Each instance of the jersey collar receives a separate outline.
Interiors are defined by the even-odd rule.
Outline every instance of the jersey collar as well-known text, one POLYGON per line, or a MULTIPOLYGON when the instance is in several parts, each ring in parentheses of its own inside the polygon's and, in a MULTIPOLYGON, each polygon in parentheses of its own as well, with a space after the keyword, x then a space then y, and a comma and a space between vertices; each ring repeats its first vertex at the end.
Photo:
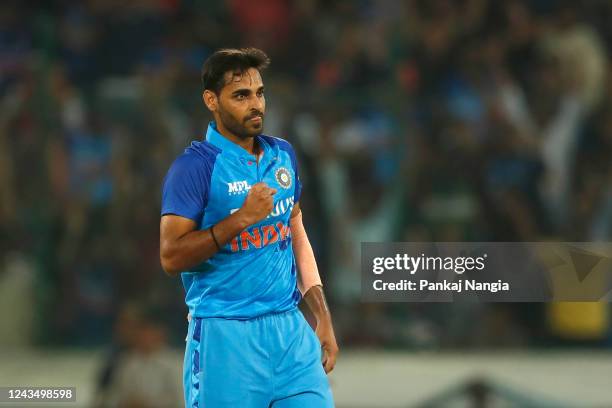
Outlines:
MULTIPOLYGON (((231 141, 218 132, 215 121, 211 121, 208 126, 206 136, 206 140, 223 151, 230 152, 239 156, 254 159, 256 155, 253 155, 239 145, 231 141)), ((263 149, 264 154, 269 148, 269 147, 262 137, 256 136, 256 141, 263 149)))

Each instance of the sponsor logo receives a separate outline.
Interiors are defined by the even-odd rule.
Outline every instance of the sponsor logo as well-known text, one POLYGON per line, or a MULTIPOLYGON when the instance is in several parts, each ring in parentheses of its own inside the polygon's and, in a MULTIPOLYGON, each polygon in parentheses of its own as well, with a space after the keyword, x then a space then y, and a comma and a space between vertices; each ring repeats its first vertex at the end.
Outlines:
MULTIPOLYGON (((268 214, 266 218, 275 217, 280 216, 293 209, 294 205, 294 197, 292 196, 276 202, 272 211, 268 214)), ((230 210, 230 214, 232 214, 239 210, 239 208, 235 208, 230 210)))
POLYGON ((241 194, 248 192, 251 188, 247 181, 234 181, 236 182, 231 182, 227 183, 228 185, 228 194, 232 195, 241 194))
POLYGON ((276 170, 275 174, 276 180, 281 187, 286 189, 290 188, 290 187, 292 183, 292 178, 288 170, 284 167, 280 167, 280 168, 276 170))
POLYGON ((276 217, 284 214, 289 211, 289 212, 293 209, 294 205, 294 197, 292 196, 293 197, 288 197, 283 200, 280 200, 276 202, 274 207, 270 214, 269 213, 268 217, 276 217))

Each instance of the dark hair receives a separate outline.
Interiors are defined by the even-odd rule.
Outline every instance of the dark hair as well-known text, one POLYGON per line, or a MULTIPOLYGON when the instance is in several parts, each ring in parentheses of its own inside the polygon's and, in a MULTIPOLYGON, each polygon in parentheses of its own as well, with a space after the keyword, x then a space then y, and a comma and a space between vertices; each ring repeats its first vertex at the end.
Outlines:
POLYGON ((256 48, 243 48, 239 49, 222 49, 215 52, 206 60, 203 66, 201 75, 203 90, 210 90, 214 92, 218 95, 225 84, 225 75, 228 71, 232 71, 235 75, 242 74, 250 68, 254 68, 261 72, 269 65, 270 61, 269 57, 262 51, 256 48))

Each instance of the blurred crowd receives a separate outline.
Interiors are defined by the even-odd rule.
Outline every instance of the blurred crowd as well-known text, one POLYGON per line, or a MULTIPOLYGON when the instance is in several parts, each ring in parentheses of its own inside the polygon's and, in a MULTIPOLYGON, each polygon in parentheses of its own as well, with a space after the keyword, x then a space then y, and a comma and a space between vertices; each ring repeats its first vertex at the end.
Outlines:
POLYGON ((158 262, 160 187, 169 165, 191 140, 202 139, 209 116, 201 101, 200 68, 206 57, 217 48, 255 46, 267 52, 273 62, 264 75, 267 99, 266 134, 286 138, 296 147, 304 189, 301 201, 306 226, 317 256, 342 344, 393 347, 535 346, 552 343, 611 345, 609 307, 602 303, 547 306, 542 304, 365 304, 360 302, 359 250, 362 241, 611 241, 612 230, 612 3, 605 0, 570 1, 542 0, 342 0, 247 0, 29 1, 6 0, 0 6, 0 295, 11 308, 0 311, 13 328, 2 340, 51 345, 97 346, 111 341, 114 325, 127 303, 153 304, 168 331, 168 342, 179 345, 186 327, 181 280, 165 277, 158 262), (577 324, 594 315, 601 317, 585 328, 577 324), (570 325, 558 321, 558 316, 570 316, 570 325))

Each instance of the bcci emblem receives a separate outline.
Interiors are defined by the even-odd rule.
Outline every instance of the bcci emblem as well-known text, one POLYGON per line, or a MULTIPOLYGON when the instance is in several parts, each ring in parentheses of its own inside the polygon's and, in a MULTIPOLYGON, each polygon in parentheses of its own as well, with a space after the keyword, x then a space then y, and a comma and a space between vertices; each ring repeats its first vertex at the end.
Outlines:
POLYGON ((280 185, 282 187, 286 189, 288 189, 291 185, 292 181, 291 176, 289 172, 286 168, 282 167, 277 170, 275 174, 276 180, 280 185))

